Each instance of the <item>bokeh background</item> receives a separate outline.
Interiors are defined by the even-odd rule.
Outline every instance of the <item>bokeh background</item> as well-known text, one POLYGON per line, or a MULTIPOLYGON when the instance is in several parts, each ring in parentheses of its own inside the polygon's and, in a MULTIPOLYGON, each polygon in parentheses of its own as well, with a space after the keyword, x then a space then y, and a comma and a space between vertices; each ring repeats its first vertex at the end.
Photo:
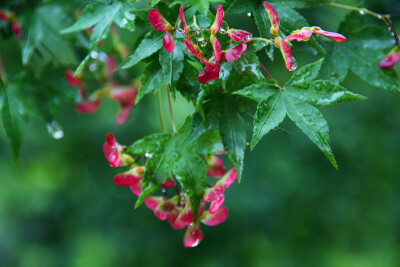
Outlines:
MULTIPOLYGON (((120 171, 109 167, 101 150, 107 132, 114 132, 121 144, 130 144, 147 134, 161 131, 158 116, 155 96, 148 96, 135 108, 128 123, 117 127, 113 121, 118 108, 115 103, 106 101, 100 111, 91 115, 76 114, 73 105, 64 103, 56 119, 63 125, 65 137, 59 140, 52 140, 41 120, 31 119, 22 150, 19 168, 14 169, 4 129, 0 129, 0 266, 216 266, 323 266, 332 267, 355 266, 359 267, 400 266, 400 97, 394 93, 371 87, 350 73, 345 82, 346 88, 369 97, 367 101, 346 103, 321 109, 330 126, 331 143, 339 165, 339 171, 335 170, 311 141, 287 120, 282 125, 291 135, 270 133, 253 152, 247 151, 244 173, 241 184, 236 183, 226 191, 226 203, 230 213, 227 221, 216 227, 202 227, 205 237, 201 244, 193 249, 185 249, 182 242, 184 231, 173 230, 166 222, 159 221, 145 205, 134 211, 135 198, 129 189, 115 186, 111 178, 120 171)), ((301 10, 311 24, 320 25, 329 30, 336 30, 346 12, 328 7, 321 7, 311 10, 301 10)), ((367 8, 383 13, 400 13, 400 5, 397 0, 377 1, 366 1, 367 8)), ((185 116, 193 112, 193 107, 179 96, 174 106, 178 122, 183 122, 185 116)), ((257 32, 250 18, 232 16, 225 18, 231 26, 257 32)), ((279 59, 273 64, 261 55, 275 79, 284 80, 289 76, 279 59)), ((316 59, 306 50, 297 49, 295 53, 300 66, 316 59)))

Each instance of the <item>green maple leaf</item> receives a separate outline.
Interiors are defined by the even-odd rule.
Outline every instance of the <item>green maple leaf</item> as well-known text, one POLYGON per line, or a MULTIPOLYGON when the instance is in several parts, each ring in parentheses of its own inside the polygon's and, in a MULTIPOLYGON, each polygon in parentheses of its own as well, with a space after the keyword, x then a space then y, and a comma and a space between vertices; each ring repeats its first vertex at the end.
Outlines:
POLYGON ((362 80, 374 86, 382 88, 400 93, 400 82, 396 72, 393 70, 380 70, 379 63, 385 55, 383 50, 392 48, 395 43, 394 39, 387 30, 373 25, 369 25, 363 16, 356 13, 350 13, 346 18, 344 22, 340 25, 339 32, 348 37, 348 41, 342 44, 334 43, 329 45, 328 55, 325 61, 321 75, 322 78, 331 80, 336 83, 340 83, 345 79, 350 69, 362 80))
POLYGON ((128 2, 123 3, 121 2, 113 2, 99 1, 88 4, 83 10, 82 14, 74 24, 60 32, 63 34, 67 34, 87 29, 93 26, 93 31, 90 38, 89 53, 87 57, 83 60, 76 70, 76 74, 80 73, 84 68, 90 59, 90 53, 95 50, 101 40, 104 40, 107 36, 113 23, 117 24, 120 27, 131 31, 135 31, 134 19, 135 21, 135 15, 129 12, 134 7, 128 2))
POLYGON ((254 117, 254 123, 253 136, 251 144, 252 150, 257 144, 261 138, 277 127, 285 118, 287 114, 295 123, 326 156, 335 168, 338 168, 329 144, 329 129, 327 123, 319 111, 311 104, 328 105, 351 100, 363 100, 365 97, 348 91, 344 88, 328 81, 320 80, 316 80, 319 75, 320 70, 323 63, 323 59, 318 61, 305 66, 295 72, 290 80, 281 88, 273 82, 266 82, 249 86, 235 93, 253 98, 259 101, 257 111, 254 117))

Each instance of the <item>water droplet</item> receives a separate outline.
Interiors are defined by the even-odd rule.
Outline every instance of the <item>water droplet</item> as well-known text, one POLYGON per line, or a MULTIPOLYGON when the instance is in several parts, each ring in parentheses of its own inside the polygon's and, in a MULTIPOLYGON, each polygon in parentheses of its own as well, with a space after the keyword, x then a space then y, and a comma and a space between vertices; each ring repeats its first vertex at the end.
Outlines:
POLYGON ((297 61, 293 56, 292 61, 292 69, 291 67, 290 71, 295 71, 297 68, 297 61))
POLYGON ((261 116, 264 112, 264 111, 261 107, 259 110, 258 108, 258 112, 261 116))
POLYGON ((255 117, 255 122, 259 122, 259 118, 257 117, 255 117))
POLYGON ((262 86, 258 84, 254 87, 257 89, 260 89, 261 87, 262 86))
POLYGON ((182 34, 185 33, 185 29, 183 27, 182 20, 179 19, 176 29, 178 32, 182 34))
POLYGON ((147 158, 151 158, 152 157, 152 153, 145 153, 145 157, 147 158))
POLYGON ((307 71, 308 70, 303 68, 301 71, 304 75, 307 71))
POLYGON ((267 103, 264 103, 264 109, 268 109, 268 107, 269 107, 267 103))
POLYGON ((321 84, 317 84, 316 87, 317 90, 321 90, 321 84))
POLYGON ((315 104, 317 103, 317 99, 312 99, 311 102, 315 104))
POLYGON ((246 16, 251 17, 252 13, 251 14, 250 12, 246 14, 248 15, 246 16))
POLYGON ((271 43, 267 42, 262 42, 263 47, 264 46, 267 46, 271 43))
POLYGON ((365 15, 365 12, 362 8, 359 12, 360 15, 365 15))
POLYGON ((245 40, 245 42, 249 42, 252 41, 252 37, 253 39, 252 34, 248 34, 250 35, 246 35, 245 40))
POLYGON ((317 115, 321 115, 321 113, 319 112, 317 112, 317 115))
POLYGON ((100 52, 98 58, 101 62, 106 62, 106 61, 108 57, 106 53, 102 52, 100 52))
POLYGON ((125 26, 128 22, 129 21, 125 18, 123 19, 121 24, 123 25, 121 26, 125 26))
POLYGON ((378 19, 382 19, 384 17, 382 15, 378 15, 378 19))
POLYGON ((225 21, 223 21, 221 27, 219 31, 219 33, 224 34, 226 34, 228 32, 229 28, 229 26, 227 22, 225 21))
POLYGON ((252 92, 248 92, 247 95, 249 96, 253 96, 253 93, 252 92))
POLYGON ((59 139, 63 138, 64 134, 62 127, 57 121, 51 121, 46 124, 46 127, 49 134, 55 139, 59 139))
POLYGON ((89 70, 93 72, 97 69, 97 64, 93 63, 89 65, 89 70))
POLYGON ((91 53, 91 57, 94 59, 98 58, 99 54, 97 51, 92 51, 91 53))

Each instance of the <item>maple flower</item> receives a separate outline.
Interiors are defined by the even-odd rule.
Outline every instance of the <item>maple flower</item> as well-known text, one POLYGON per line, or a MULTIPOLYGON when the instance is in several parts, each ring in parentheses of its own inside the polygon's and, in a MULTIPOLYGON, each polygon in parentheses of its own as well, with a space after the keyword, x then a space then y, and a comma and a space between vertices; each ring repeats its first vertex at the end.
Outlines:
POLYGON ((325 31, 320 28, 321 27, 314 26, 312 27, 304 27, 301 29, 293 32, 291 35, 287 36, 287 41, 291 41, 295 40, 299 42, 304 41, 308 41, 313 34, 320 34, 329 37, 333 38, 335 41, 339 42, 343 42, 347 41, 346 37, 338 33, 325 31))
MULTIPOLYGON (((203 234, 201 230, 198 222, 194 222, 193 212, 188 199, 187 195, 183 194, 182 199, 181 206, 178 205, 179 195, 167 200, 159 196, 151 196, 146 198, 145 201, 146 206, 152 210, 157 218, 161 220, 168 220, 172 228, 177 229, 182 229, 188 226, 184 238, 184 243, 185 247, 193 247, 200 243, 203 238, 203 234)), ((212 214, 208 211, 204 211, 205 207, 204 202, 199 209, 199 221, 209 226, 215 226, 225 221, 228 216, 228 207, 221 207, 216 213, 212 214)))
POLYGON ((109 163, 111 167, 125 166, 126 165, 133 162, 132 158, 128 155, 124 153, 125 149, 125 146, 120 145, 116 140, 115 136, 111 133, 108 133, 106 137, 106 141, 103 146, 103 149, 105 156, 109 163))
POLYGON ((210 177, 220 177, 224 175, 226 171, 222 159, 213 155, 209 154, 210 155, 206 155, 205 158, 207 162, 207 175, 210 177))
POLYGON ((121 124, 125 123, 128 119, 130 115, 132 109, 135 105, 135 101, 138 91, 139 85, 135 85, 135 86, 124 87, 120 87, 114 88, 110 91, 109 95, 111 99, 118 101, 120 104, 120 111, 117 116, 116 121, 117 124, 121 124))
POLYGON ((237 30, 232 28, 227 31, 228 36, 234 41, 242 41, 246 43, 252 41, 252 33, 242 30, 237 30))
POLYGON ((232 185, 237 178, 237 172, 235 167, 233 167, 229 172, 210 188, 207 189, 203 200, 206 203, 211 202, 211 205, 209 211, 212 214, 217 213, 222 206, 225 198, 224 193, 226 188, 227 188, 232 185))
POLYGON ((136 166, 125 172, 116 175, 113 180, 116 185, 121 186, 132 186, 137 184, 141 179, 145 169, 143 166, 136 166))
POLYGON ((379 65, 380 68, 383 69, 389 69, 393 67, 400 59, 400 47, 398 46, 396 46, 382 59, 379 65))
POLYGON ((77 112, 84 113, 92 113, 96 111, 100 107, 101 103, 101 102, 98 95, 96 93, 93 97, 93 99, 89 99, 88 95, 87 97, 87 92, 84 86, 80 86, 79 88, 79 92, 83 100, 75 104, 75 108, 77 112))
POLYGON ((182 24, 187 36, 184 40, 184 42, 187 47, 187 51, 199 59, 202 63, 206 65, 203 71, 199 75, 197 80, 201 83, 205 83, 219 78, 220 68, 220 64, 221 60, 226 62, 230 62, 235 60, 241 56, 243 52, 247 49, 247 44, 239 45, 226 51, 222 51, 220 43, 218 40, 216 35, 219 31, 221 27, 223 21, 224 11, 221 5, 218 8, 216 19, 210 29, 211 33, 210 39, 213 49, 213 55, 208 61, 205 57, 204 53, 199 46, 194 44, 192 38, 190 30, 186 22, 183 9, 181 6, 180 11, 180 17, 182 24))
MULTIPOLYGON (((194 247, 198 245, 202 240, 204 237, 203 233, 200 228, 200 227, 199 223, 195 224, 191 223, 193 224, 189 224, 185 233, 183 242, 185 247, 194 247)), ((226 207, 221 207, 216 213, 212 214, 208 211, 204 212, 202 216, 200 216, 200 221, 206 225, 210 226, 214 226, 219 224, 223 222, 227 219, 228 215, 228 208, 226 207)))
POLYGON ((221 60, 225 62, 231 62, 237 59, 246 51, 247 47, 248 46, 244 43, 242 43, 240 44, 227 50, 222 51, 221 60))
POLYGON ((6 12, 2 10, 0 10, 0 20, 7 21, 10 19, 10 15, 6 12))
POLYGON ((163 43, 164 47, 168 52, 172 52, 174 50, 175 46, 173 35, 175 28, 170 25, 161 14, 157 9, 151 9, 148 14, 151 25, 157 30, 161 32, 165 32, 165 34, 163 38, 163 43))
POLYGON ((223 6, 219 5, 217 11, 216 17, 214 22, 210 29, 212 35, 216 35, 219 32, 222 25, 224 14, 223 6))
POLYGON ((291 71, 294 70, 293 66, 294 66, 293 62, 293 58, 290 46, 288 44, 285 40, 279 37, 275 38, 275 45, 279 48, 284 59, 286 68, 291 71))
POLYGON ((11 28, 17 38, 20 39, 22 38, 22 35, 21 26, 19 22, 12 22, 11 24, 11 28))
POLYGON ((79 77, 74 76, 74 72, 71 70, 66 70, 65 72, 65 76, 68 83, 72 86, 76 87, 80 85, 81 83, 81 81, 79 77))
POLYGON ((276 37, 280 36, 279 35, 280 29, 280 25, 279 21, 278 14, 274 8, 273 9, 272 5, 266 2, 264 2, 264 7, 266 11, 267 12, 272 26, 271 27, 270 32, 276 37))

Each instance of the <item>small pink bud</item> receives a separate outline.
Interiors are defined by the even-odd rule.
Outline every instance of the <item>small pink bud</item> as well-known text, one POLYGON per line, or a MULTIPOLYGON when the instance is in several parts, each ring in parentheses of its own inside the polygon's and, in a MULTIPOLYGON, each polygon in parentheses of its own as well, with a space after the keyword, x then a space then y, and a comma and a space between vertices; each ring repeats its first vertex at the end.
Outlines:
POLYGON ((122 173, 119 174, 114 177, 114 182, 116 185, 123 186, 129 186, 134 185, 140 181, 142 177, 144 170, 144 168, 140 166, 138 166, 126 172, 122 173))
POLYGON ((208 155, 206 156, 207 166, 207 175, 210 177, 220 177, 224 175, 226 171, 222 160, 218 157, 212 155, 208 155))
POLYGON ((313 33, 311 29, 309 27, 305 27, 301 29, 301 30, 293 32, 291 35, 287 36, 287 40, 290 41, 291 41, 295 40, 299 42, 303 41, 307 41, 311 37, 313 33))
POLYGON ((106 141, 103 146, 103 150, 106 158, 108 161, 111 167, 123 166, 124 164, 121 159, 121 155, 123 148, 116 140, 113 134, 112 133, 108 133, 106 137, 106 141))
POLYGON ((217 34, 219 31, 221 27, 223 21, 224 13, 223 7, 220 5, 219 4, 217 11, 216 17, 214 22, 212 26, 211 27, 211 34, 217 34))
POLYGON ((338 33, 325 31, 323 30, 319 27, 311 27, 311 30, 316 34, 320 34, 329 37, 333 38, 335 41, 339 42, 343 42, 347 41, 346 37, 338 33))
POLYGON ((186 33, 189 40, 193 39, 192 38, 190 32, 190 28, 188 27, 186 22, 183 8, 181 6, 180 11, 180 18, 182 22, 182 26, 186 33))
POLYGON ((169 179, 167 182, 162 185, 162 188, 166 188, 165 189, 173 187, 176 185, 175 181, 173 179, 169 179))
POLYGON ((226 207, 221 207, 216 213, 212 214, 209 212, 205 212, 202 216, 201 222, 209 226, 214 226, 219 224, 223 222, 227 219, 228 215, 228 208, 226 207))
POLYGON ((131 191, 137 196, 140 196, 141 192, 142 184, 140 180, 139 182, 134 185, 130 186, 131 191))
POLYGON ((17 38, 20 39, 22 38, 21 25, 17 22, 12 22, 11 24, 11 28, 17 38))
POLYGON ((0 20, 7 21, 10 19, 9 15, 5 12, 2 10, 0 10, 0 20))
POLYGON ((175 42, 172 33, 168 32, 167 31, 164 35, 163 40, 163 45, 166 50, 166 51, 170 52, 174 52, 173 51, 175 47, 175 42))
POLYGON ((167 31, 168 26, 171 28, 170 24, 168 23, 157 9, 151 9, 148 14, 151 25, 158 30, 158 31, 163 32, 167 31))
POLYGON ((72 86, 79 86, 79 85, 81 82, 79 78, 74 76, 74 72, 71 70, 66 70, 65 73, 65 77, 68 83, 72 86))
POLYGON ((249 32, 243 30, 229 29, 228 32, 227 31, 229 37, 234 41, 242 41, 246 43, 252 41, 252 34, 249 32))
POLYGON ((83 101, 75 104, 75 108, 77 112, 82 113, 88 114, 89 113, 94 113, 99 108, 101 103, 100 100, 97 100, 93 101, 83 101))
POLYGON ((275 37, 279 36, 279 29, 280 25, 279 21, 278 14, 274 8, 269 3, 265 2, 264 1, 264 5, 266 12, 267 12, 272 26, 271 27, 271 32, 275 37))
POLYGON ((206 66, 206 68, 200 73, 198 77, 198 81, 201 83, 206 83, 208 82, 219 78, 220 66, 219 64, 215 64, 217 65, 212 65, 206 66))
POLYGON ((200 228, 198 224, 197 226, 190 225, 187 229, 184 238, 184 246, 187 247, 194 247, 198 245, 202 240, 204 237, 203 233, 200 228))
POLYGON ((290 47, 285 40, 279 37, 278 36, 275 40, 275 44, 279 47, 282 55, 284 59, 286 68, 291 71, 293 70, 293 58, 292 53, 290 47))
POLYGON ((240 44, 228 50, 222 52, 222 61, 229 62, 231 62, 237 59, 246 51, 247 47, 247 45, 243 43, 240 44))
POLYGON ((383 69, 389 69, 393 67, 400 59, 400 47, 396 46, 393 50, 388 53, 381 61, 379 65, 380 68, 383 69))

